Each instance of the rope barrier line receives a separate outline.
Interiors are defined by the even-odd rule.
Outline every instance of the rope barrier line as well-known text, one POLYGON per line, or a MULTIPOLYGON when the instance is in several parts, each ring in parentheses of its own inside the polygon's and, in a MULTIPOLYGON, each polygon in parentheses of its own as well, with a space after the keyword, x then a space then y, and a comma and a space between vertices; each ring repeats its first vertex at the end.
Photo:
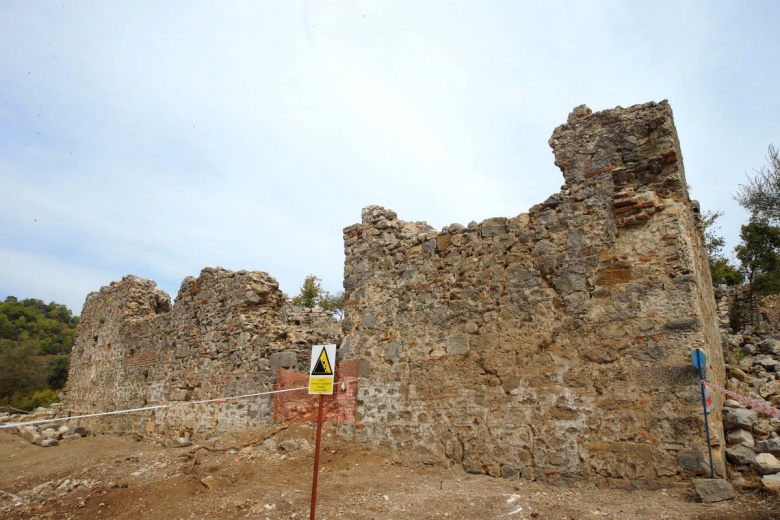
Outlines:
POLYGON ((773 407, 764 401, 749 398, 728 390, 706 380, 702 380, 701 382, 705 387, 709 387, 753 408, 775 418, 780 419, 780 410, 773 407))
MULTIPOLYGON (((225 397, 194 401, 188 401, 175 403, 156 405, 138 408, 86 414, 67 417, 46 419, 31 421, 12 423, 0 424, 0 429, 54 422, 59 422, 71 420, 95 417, 148 411, 183 406, 221 402, 240 399, 283 393, 304 390, 308 390, 308 386, 306 386, 256 393, 240 395, 240 396, 225 397)), ((356 378, 348 380, 338 381, 334 386, 334 388, 342 384, 350 384, 359 380, 356 378)))

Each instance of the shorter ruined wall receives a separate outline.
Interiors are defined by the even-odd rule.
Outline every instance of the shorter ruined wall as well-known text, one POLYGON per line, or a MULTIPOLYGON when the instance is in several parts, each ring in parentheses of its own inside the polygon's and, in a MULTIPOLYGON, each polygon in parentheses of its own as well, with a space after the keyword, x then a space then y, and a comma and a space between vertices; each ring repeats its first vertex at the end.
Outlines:
MULTIPOLYGON (((88 296, 74 344, 65 401, 70 414, 79 414, 136 408, 157 404, 182 403, 270 391, 274 389, 276 369, 284 368, 308 371, 312 344, 340 343, 340 324, 328 313, 317 310, 293 308, 285 300, 276 281, 265 273, 205 268, 198 278, 186 278, 172 307, 168 295, 155 287, 155 282, 128 276, 88 296)), ((271 420, 271 397, 255 397, 221 403, 180 406, 159 410, 155 414, 110 416, 90 421, 93 431, 132 432, 169 438, 202 438, 223 430, 268 424, 271 420)))
MULTIPOLYGON (((374 205, 363 210, 362 222, 344 229, 346 306, 342 354, 366 365, 359 393, 358 436, 437 461, 451 460, 471 472, 562 482, 586 480, 614 486, 645 487, 709 472, 698 377, 689 357, 694 348, 704 349, 709 359, 708 376, 718 383, 725 378, 716 307, 696 207, 689 201, 680 150, 669 105, 665 101, 593 113, 585 107, 578 107, 549 140, 566 182, 561 191, 522 215, 447 226, 439 232, 424 223, 403 221, 392 211, 374 205)), ((721 417, 718 411, 710 418, 717 473, 724 474, 721 417)))

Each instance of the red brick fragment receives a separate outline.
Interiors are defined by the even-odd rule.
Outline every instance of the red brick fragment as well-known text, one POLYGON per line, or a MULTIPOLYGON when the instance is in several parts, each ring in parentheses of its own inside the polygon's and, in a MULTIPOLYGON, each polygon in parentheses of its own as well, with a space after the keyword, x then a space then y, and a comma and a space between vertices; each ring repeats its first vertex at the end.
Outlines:
POLYGON ((585 179, 588 179, 597 175, 604 173, 610 172, 615 169, 613 168, 615 167, 608 167, 600 169, 591 171, 586 173, 584 176, 585 179))

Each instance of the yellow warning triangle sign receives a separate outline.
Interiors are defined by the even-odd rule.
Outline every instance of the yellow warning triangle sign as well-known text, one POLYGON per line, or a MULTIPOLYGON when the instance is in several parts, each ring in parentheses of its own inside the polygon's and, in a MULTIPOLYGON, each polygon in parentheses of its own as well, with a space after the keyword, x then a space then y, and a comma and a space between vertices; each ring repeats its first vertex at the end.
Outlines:
POLYGON ((325 347, 323 347, 321 352, 310 375, 315 376, 333 376, 334 374, 331 363, 328 357, 325 347))

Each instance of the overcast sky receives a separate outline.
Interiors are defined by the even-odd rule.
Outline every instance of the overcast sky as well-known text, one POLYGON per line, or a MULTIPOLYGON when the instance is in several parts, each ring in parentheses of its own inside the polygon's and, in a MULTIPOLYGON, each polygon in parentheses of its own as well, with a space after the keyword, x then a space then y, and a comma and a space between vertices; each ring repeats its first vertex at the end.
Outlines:
POLYGON ((691 193, 705 210, 724 211, 720 230, 732 249, 747 216, 731 198, 748 173, 764 164, 768 143, 780 144, 780 1, 466 1, 446 0, 170 1, 2 0, 0 12, 0 294, 64 303, 79 315, 87 294, 130 273, 152 279, 174 298, 183 279, 208 266, 267 271, 289 295, 296 295, 306 274, 317 274, 330 292, 340 290, 343 274, 342 228, 360 221, 361 208, 374 203, 395 210, 403 220, 426 221, 435 227, 498 216, 516 216, 559 190, 563 181, 546 140, 574 107, 585 102, 593 111, 668 99, 674 112, 691 193))

